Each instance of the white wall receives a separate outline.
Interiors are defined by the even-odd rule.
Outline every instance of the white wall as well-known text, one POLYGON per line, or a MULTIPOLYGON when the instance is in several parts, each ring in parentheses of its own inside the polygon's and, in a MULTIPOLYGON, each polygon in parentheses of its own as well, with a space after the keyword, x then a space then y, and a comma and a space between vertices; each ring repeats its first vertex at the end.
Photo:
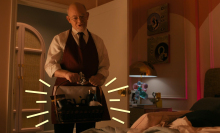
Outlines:
MULTIPOLYGON (((127 18, 127 0, 115 0, 113 1, 93 9, 89 10, 90 15, 88 25, 88 29, 102 38, 107 48, 110 60, 110 74, 106 81, 106 83, 115 77, 118 79, 107 87, 104 86, 102 87, 107 101, 111 98, 119 98, 122 100, 119 102, 107 102, 109 108, 112 107, 123 109, 128 109, 128 102, 127 97, 122 97, 116 92, 108 94, 108 90, 114 89, 128 84, 128 44, 127 39, 128 39, 127 35, 128 29, 127 30, 128 23, 127 18)), ((125 122, 125 124, 122 124, 113 120, 104 122, 97 123, 97 128, 109 125, 109 126, 128 127, 128 114, 120 112, 114 111, 109 110, 111 117, 115 117, 125 122)))

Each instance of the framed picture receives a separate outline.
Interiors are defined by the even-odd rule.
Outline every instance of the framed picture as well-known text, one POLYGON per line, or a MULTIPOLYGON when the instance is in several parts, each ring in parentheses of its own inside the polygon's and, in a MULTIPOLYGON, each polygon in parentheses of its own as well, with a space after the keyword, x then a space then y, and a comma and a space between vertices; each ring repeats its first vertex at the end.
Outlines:
POLYGON ((148 36, 160 33, 167 32, 169 31, 169 7, 167 2, 166 4, 164 4, 160 6, 155 7, 148 10, 147 27, 147 34, 148 36))
POLYGON ((148 38, 147 43, 147 50, 148 62, 152 63, 150 64, 163 63, 169 63, 170 57, 169 52, 170 54, 169 47, 169 35, 163 35, 161 36, 160 36, 148 38))

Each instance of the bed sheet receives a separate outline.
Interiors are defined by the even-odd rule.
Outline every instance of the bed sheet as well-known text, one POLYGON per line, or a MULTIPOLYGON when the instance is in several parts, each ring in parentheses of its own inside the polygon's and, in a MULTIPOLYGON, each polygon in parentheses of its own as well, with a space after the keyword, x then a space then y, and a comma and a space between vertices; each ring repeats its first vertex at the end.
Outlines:
POLYGON ((193 127, 190 122, 191 121, 188 121, 187 117, 182 117, 184 118, 179 118, 175 120, 175 121, 170 124, 169 128, 176 129, 181 133, 220 133, 220 127, 193 127))

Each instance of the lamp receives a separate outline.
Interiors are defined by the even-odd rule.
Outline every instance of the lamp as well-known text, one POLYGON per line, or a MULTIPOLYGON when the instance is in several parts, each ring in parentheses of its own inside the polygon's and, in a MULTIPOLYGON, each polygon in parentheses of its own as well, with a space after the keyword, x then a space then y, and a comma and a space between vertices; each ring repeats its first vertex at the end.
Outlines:
POLYGON ((145 61, 140 61, 136 62, 130 66, 129 78, 130 77, 157 77, 157 74, 153 66, 154 65, 152 65, 149 63, 145 61))

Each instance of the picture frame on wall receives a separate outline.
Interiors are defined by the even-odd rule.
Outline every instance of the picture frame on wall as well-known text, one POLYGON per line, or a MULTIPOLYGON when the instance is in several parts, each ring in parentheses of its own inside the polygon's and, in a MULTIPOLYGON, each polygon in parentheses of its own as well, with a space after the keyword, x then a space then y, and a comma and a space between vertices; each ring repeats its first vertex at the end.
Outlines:
POLYGON ((165 4, 152 8, 148 10, 147 25, 147 35, 149 36, 165 32, 168 32, 169 30, 169 5, 170 4, 166 3, 165 4))
POLYGON ((165 35, 158 36, 156 37, 152 37, 148 38, 147 43, 147 54, 148 58, 147 56, 148 62, 150 62, 151 64, 168 63, 170 62, 170 54, 169 41, 170 43, 169 39, 171 37, 167 34, 165 35))

